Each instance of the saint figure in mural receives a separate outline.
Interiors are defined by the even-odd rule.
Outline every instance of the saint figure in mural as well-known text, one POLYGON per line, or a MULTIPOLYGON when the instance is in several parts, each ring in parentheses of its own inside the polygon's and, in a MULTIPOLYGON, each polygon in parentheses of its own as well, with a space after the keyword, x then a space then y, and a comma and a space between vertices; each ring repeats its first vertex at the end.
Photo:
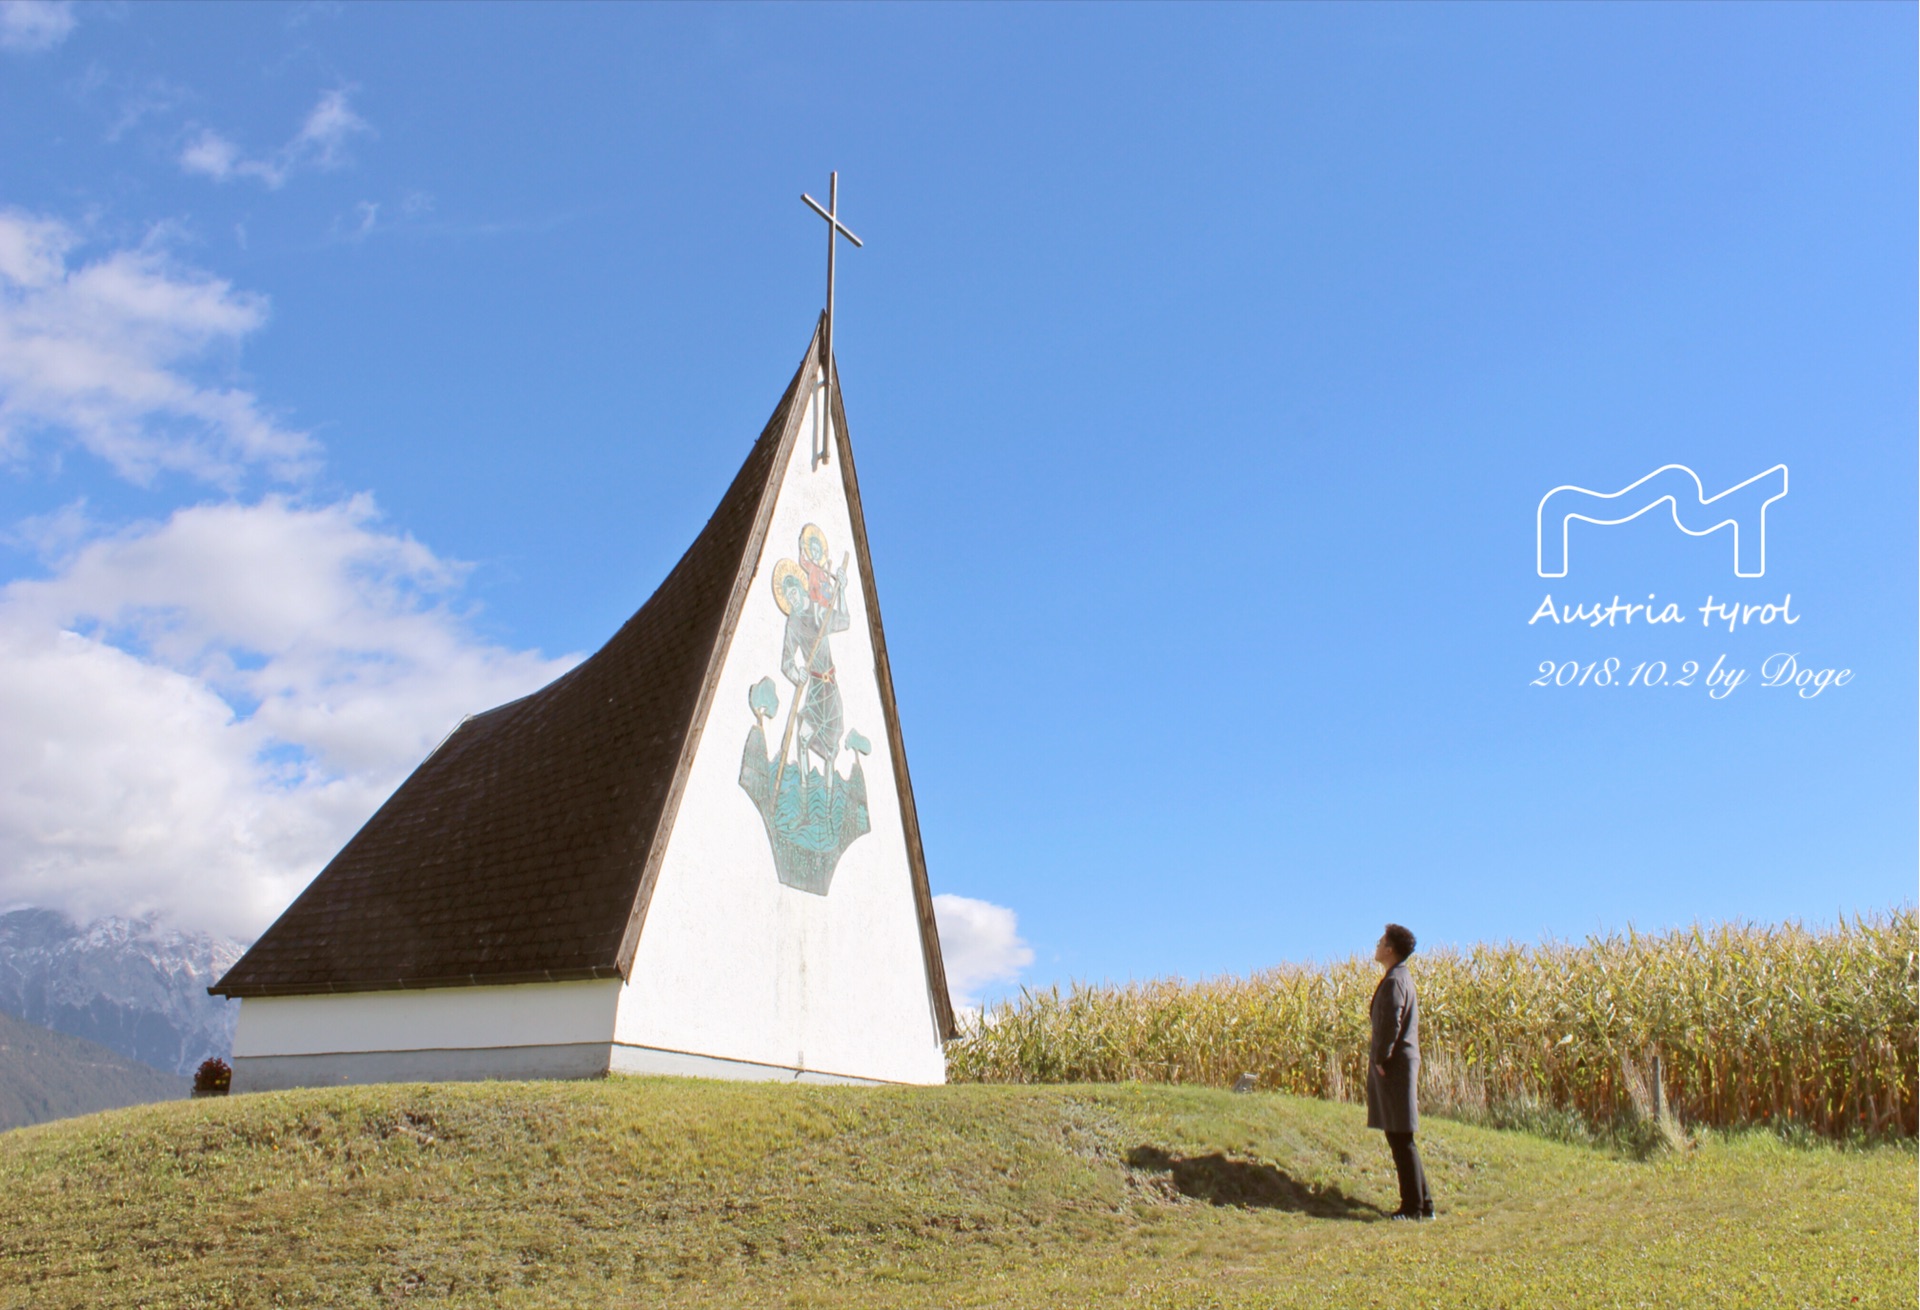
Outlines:
POLYGON ((779 695, 772 678, 763 678, 750 690, 749 705, 755 717, 743 755, 740 785, 754 801, 766 825, 780 882, 824 896, 843 850, 870 829, 861 759, 871 746, 862 734, 845 731, 843 706, 830 638, 851 624, 846 598, 848 555, 832 572, 826 536, 817 525, 807 524, 800 533, 798 559, 782 559, 775 564, 771 579, 774 602, 786 616, 778 669, 792 686, 778 754, 769 754, 765 727, 778 715, 779 695), (835 762, 843 748, 854 752, 850 774, 840 776, 835 762))
POLYGON ((804 558, 798 569, 785 559, 776 564, 773 577, 777 601, 787 614, 780 670, 794 686, 800 709, 796 727, 798 751, 817 755, 828 769, 839 752, 844 713, 830 643, 831 634, 846 630, 850 623, 844 595, 846 560, 837 575, 828 574, 824 566, 825 538, 818 528, 808 524, 801 537, 803 557, 817 551, 821 559, 804 558))
MULTIPOLYGON (((803 529, 800 539, 800 553, 799 566, 806 576, 809 597, 818 605, 831 609, 835 603, 833 591, 836 578, 828 572, 828 550, 825 535, 816 525, 809 524, 803 529)), ((834 631, 845 629, 843 624, 834 631)))

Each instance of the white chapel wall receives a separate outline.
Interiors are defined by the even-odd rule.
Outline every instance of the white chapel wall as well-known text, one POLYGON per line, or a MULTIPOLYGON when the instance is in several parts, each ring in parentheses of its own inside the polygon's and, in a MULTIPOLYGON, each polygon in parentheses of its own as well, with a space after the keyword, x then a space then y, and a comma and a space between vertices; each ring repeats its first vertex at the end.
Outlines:
POLYGON ((758 800, 741 779, 757 723, 767 761, 781 754, 799 688, 781 667, 789 617, 775 600, 774 575, 794 573, 809 524, 822 534, 830 571, 854 548, 839 459, 812 469, 809 448, 817 394, 781 482, 766 543, 724 664, 620 1003, 615 1040, 633 1046, 827 1075, 910 1083, 944 1082, 944 1057, 929 997, 893 761, 879 690, 864 589, 866 560, 847 563, 847 628, 826 635, 842 709, 841 727, 866 753, 840 748, 827 804, 860 760, 870 827, 841 850, 824 895, 782 883, 763 806, 775 778, 760 774, 758 800), (756 715, 751 698, 757 685, 764 712, 768 678, 778 702, 772 713, 756 715))
POLYGON ((620 990, 618 979, 584 981, 247 998, 241 1004, 233 1050, 236 1059, 429 1049, 500 1048, 610 1042, 620 990))

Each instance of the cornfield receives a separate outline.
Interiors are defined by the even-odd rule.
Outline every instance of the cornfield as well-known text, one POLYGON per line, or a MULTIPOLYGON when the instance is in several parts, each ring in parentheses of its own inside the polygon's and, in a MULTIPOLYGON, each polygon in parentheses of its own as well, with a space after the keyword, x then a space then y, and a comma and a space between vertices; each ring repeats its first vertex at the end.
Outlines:
MULTIPOLYGON (((1652 935, 1632 933, 1536 946, 1510 944, 1416 953, 1408 962, 1420 1003, 1423 1108, 1468 1115, 1500 1104, 1543 1104, 1597 1126, 1648 1118, 1662 1102, 1687 1123, 1724 1128, 1769 1124, 1836 1137, 1916 1132, 1916 1067, 1920 1038, 1920 922, 1909 908, 1844 920, 1830 929, 1732 924, 1652 935)), ((1261 1088, 1338 1100, 1363 1100, 1369 1003, 1380 969, 1359 957, 1327 966, 1284 965, 1254 976, 1189 983, 1176 980, 1031 991, 986 1010, 949 1049, 949 1073, 955 1081, 1028 1083, 1138 1081, 1226 1086, 1250 1072, 1261 1088)))

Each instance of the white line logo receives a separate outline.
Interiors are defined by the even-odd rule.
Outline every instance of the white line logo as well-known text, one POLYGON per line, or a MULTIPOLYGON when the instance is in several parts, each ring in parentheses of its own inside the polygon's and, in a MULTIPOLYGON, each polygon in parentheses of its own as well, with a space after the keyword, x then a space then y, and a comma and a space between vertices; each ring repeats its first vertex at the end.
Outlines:
POLYGON ((1538 576, 1552 578, 1567 576, 1569 523, 1574 520, 1603 525, 1622 524, 1664 504, 1671 507, 1675 525, 1690 536, 1704 536, 1732 525, 1736 575, 1743 578, 1764 576, 1766 507, 1788 494, 1788 468, 1779 464, 1709 498, 1697 474, 1684 465, 1668 464, 1614 493, 1600 493, 1569 485, 1554 488, 1541 499, 1537 514, 1536 556, 1538 576))

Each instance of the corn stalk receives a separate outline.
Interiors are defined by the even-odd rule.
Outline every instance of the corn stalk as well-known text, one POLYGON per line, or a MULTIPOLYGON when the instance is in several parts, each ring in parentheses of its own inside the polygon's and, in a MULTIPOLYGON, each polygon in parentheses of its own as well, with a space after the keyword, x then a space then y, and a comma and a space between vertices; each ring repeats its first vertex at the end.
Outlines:
MULTIPOLYGON (((1916 1133, 1916 1065, 1920 1048, 1920 921, 1913 907, 1844 919, 1832 928, 1734 923, 1659 934, 1630 932, 1567 943, 1484 945, 1416 954, 1408 963, 1420 998, 1424 1104, 1442 1110, 1516 1101, 1552 1106, 1598 1125, 1642 1114, 1640 1102, 1660 1095, 1685 1122, 1721 1127, 1797 1124, 1823 1135, 1916 1133), (1657 1055, 1661 1086, 1648 1085, 1657 1055)), ((1368 1004, 1379 970, 1356 957, 1329 965, 1284 965, 1250 977, 1029 990, 988 1010, 949 1049, 949 1076, 958 1081, 1029 1083, 1135 1081, 1226 1086, 1250 1071, 1266 1090, 1350 1099, 1364 1094, 1368 1004)))

